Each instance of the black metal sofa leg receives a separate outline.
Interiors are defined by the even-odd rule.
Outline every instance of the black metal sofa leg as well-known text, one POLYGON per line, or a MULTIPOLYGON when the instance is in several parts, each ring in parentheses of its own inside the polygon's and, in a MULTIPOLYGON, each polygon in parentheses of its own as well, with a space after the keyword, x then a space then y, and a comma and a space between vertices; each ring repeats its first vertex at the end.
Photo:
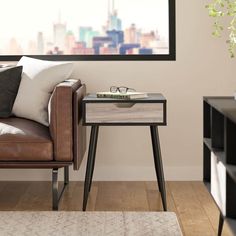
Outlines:
POLYGON ((55 211, 57 211, 59 206, 59 203, 66 187, 69 183, 69 166, 65 166, 67 167, 64 167, 64 184, 62 190, 59 192, 58 174, 58 168, 54 168, 52 171, 52 209, 55 211))
POLYGON ((69 166, 65 166, 67 167, 64 167, 64 185, 68 185, 69 183, 69 166))
POLYGON ((58 210, 58 169, 53 169, 52 172, 52 206, 53 210, 58 210))

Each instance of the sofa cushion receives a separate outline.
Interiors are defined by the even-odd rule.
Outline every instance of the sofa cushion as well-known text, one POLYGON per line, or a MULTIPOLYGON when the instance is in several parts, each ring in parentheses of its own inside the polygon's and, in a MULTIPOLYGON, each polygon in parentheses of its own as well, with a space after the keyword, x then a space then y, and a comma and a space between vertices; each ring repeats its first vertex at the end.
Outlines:
POLYGON ((0 69, 0 117, 2 118, 6 118, 10 116, 11 114, 13 105, 18 91, 21 79, 22 67, 21 65, 20 67, 6 68, 0 69))
POLYGON ((69 78, 73 68, 73 63, 69 62, 56 62, 40 60, 27 57, 22 57, 20 61, 18 62, 17 66, 23 66, 23 70, 21 83, 19 89, 13 108, 13 113, 15 116, 33 120, 38 122, 47 126, 49 125, 48 118, 48 103, 51 95, 56 85, 65 80, 69 78))
POLYGON ((53 160, 53 146, 49 132, 49 128, 30 120, 18 118, 9 118, 7 119, 0 119, 0 161, 49 161, 53 160))

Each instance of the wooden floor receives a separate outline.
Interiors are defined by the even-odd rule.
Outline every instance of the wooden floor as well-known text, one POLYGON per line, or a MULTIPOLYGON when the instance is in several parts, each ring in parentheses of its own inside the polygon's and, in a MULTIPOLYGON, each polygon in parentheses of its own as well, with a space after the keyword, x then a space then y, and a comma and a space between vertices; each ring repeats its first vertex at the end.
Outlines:
MULTIPOLYGON (((176 212, 184 235, 189 236, 204 236, 217 235, 217 231, 219 212, 213 201, 204 186, 201 182, 167 182, 167 192, 168 210, 176 212)), ((162 207, 160 196, 155 182, 94 182, 88 204, 87 210, 94 211, 161 211, 162 207)), ((50 182, 0 182, 0 210, 51 210, 51 186, 50 182)), ((83 187, 83 183, 79 182, 71 182, 64 194, 61 201, 60 210, 81 210, 82 206, 83 187)), ((223 233, 224 236, 232 236, 226 224, 223 233)))

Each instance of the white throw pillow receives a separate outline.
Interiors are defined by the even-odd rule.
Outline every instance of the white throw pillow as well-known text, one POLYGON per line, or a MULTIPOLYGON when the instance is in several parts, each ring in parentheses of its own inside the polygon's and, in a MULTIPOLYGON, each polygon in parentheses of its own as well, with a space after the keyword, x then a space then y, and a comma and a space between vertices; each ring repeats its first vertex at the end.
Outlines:
POLYGON ((22 57, 18 63, 17 66, 23 65, 23 70, 21 83, 19 89, 13 108, 13 114, 19 117, 25 118, 36 121, 44 125, 48 126, 48 105, 51 94, 57 84, 69 78, 72 72, 73 68, 73 63, 64 62, 56 62, 40 60, 27 57, 22 57))

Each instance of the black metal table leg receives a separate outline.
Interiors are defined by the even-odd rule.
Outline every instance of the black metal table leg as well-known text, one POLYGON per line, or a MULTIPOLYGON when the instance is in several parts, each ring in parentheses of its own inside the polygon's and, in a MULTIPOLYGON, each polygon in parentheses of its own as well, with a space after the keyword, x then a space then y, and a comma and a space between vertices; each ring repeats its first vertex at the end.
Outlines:
POLYGON ((84 186, 84 190, 83 205, 83 211, 86 211, 87 202, 89 194, 90 189, 91 187, 93 174, 95 163, 96 152, 97 142, 98 136, 99 126, 92 126, 91 129, 90 140, 88 157, 86 171, 84 186))
POLYGON ((223 227, 224 223, 224 217, 220 212, 219 221, 218 232, 218 236, 221 236, 222 234, 223 227))
POLYGON ((168 211, 167 210, 166 194, 165 183, 164 174, 162 160, 161 154, 160 141, 158 131, 158 127, 156 126, 150 126, 151 135, 153 151, 154 161, 157 179, 159 190, 161 194, 163 207, 164 211, 168 211))
POLYGON ((99 126, 96 126, 95 131, 94 138, 93 151, 92 155, 93 157, 92 164, 91 168, 92 168, 91 176, 89 186, 89 191, 90 193, 92 182, 93 176, 95 164, 96 155, 97 143, 98 138, 99 126))

